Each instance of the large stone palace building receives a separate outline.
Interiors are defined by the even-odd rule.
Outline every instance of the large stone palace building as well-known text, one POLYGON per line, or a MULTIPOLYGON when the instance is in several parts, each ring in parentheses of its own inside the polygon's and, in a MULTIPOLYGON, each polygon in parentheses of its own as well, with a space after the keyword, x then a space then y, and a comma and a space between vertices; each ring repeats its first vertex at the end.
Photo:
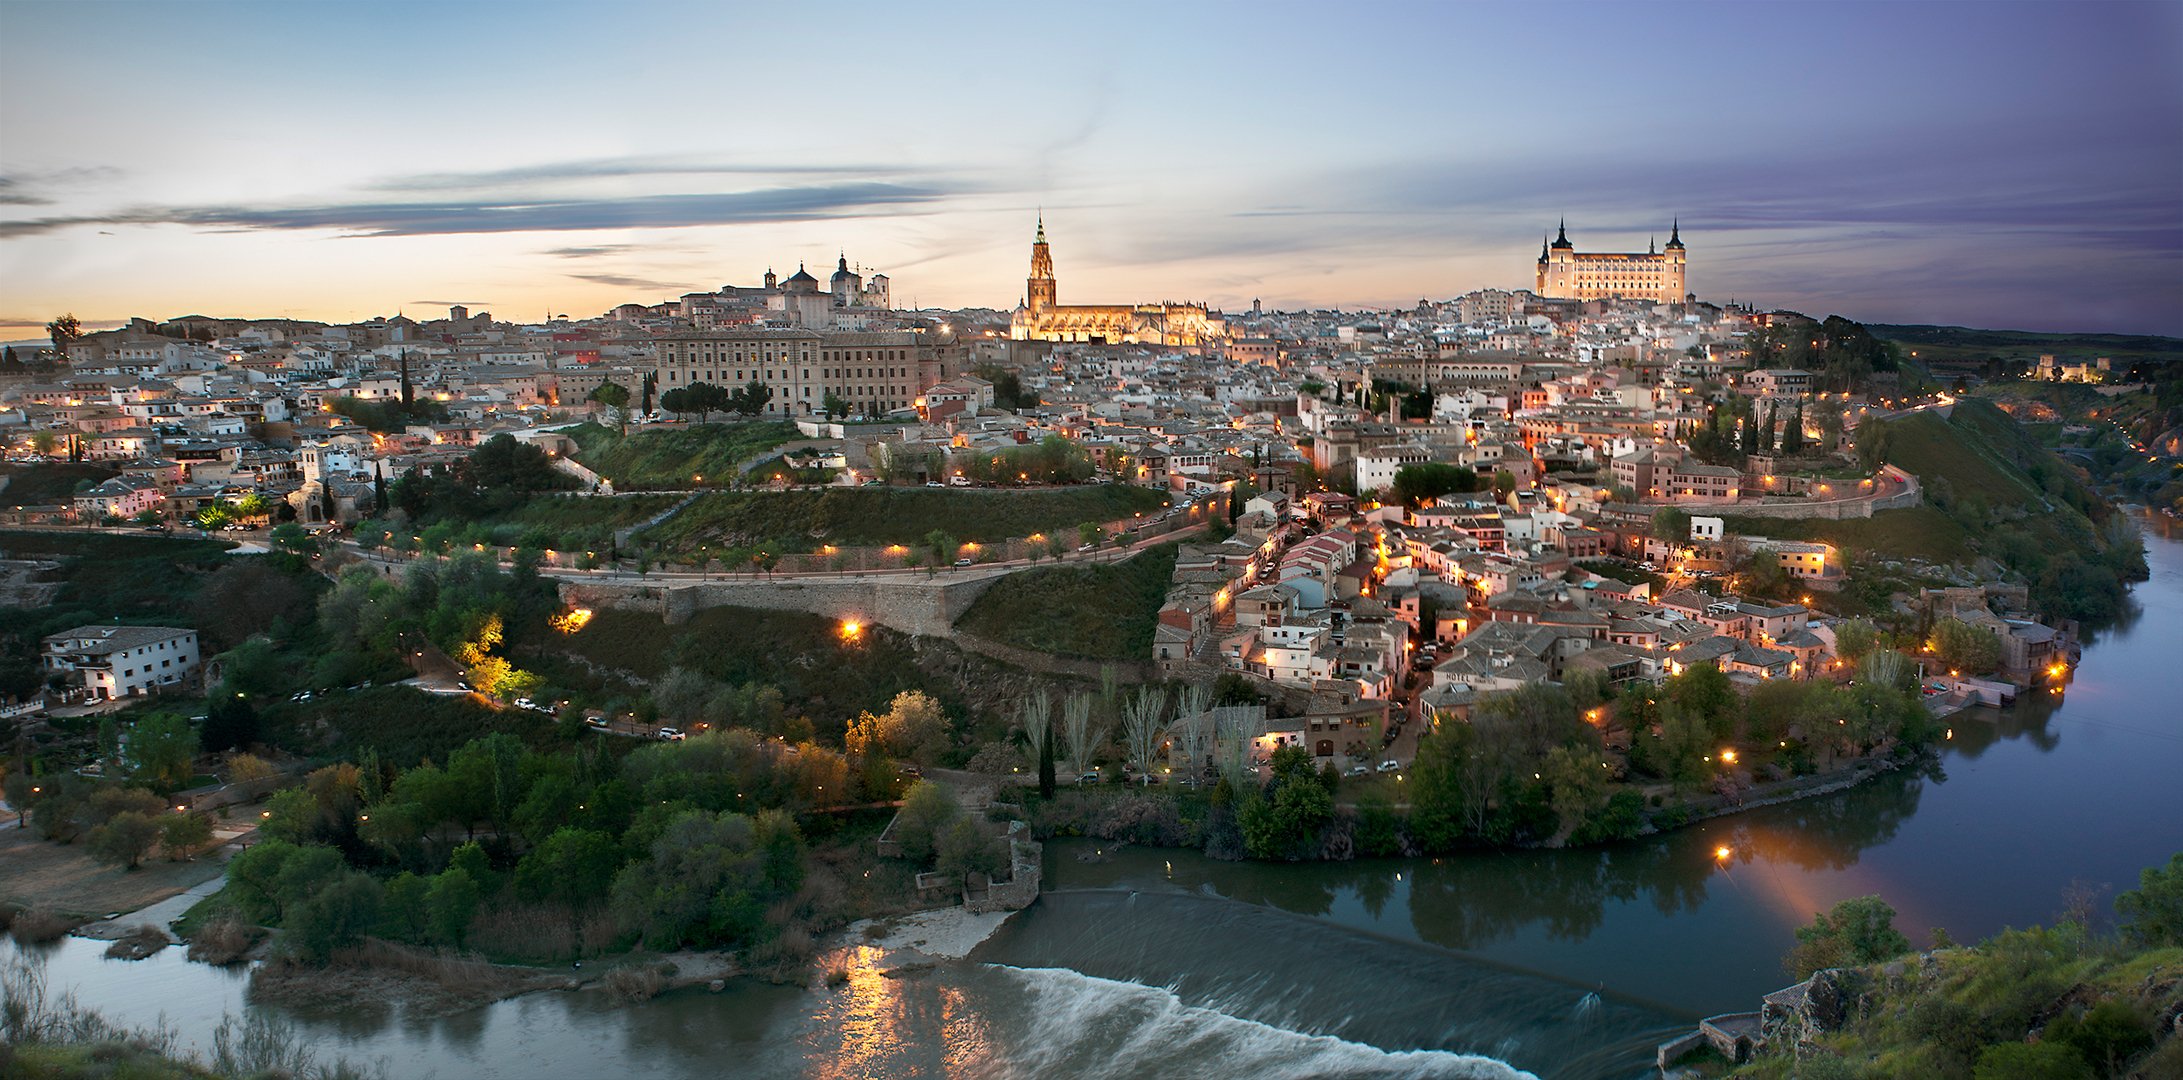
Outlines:
POLYGON ((1196 349, 1220 345, 1229 338, 1225 319, 1204 305, 1163 302, 1128 305, 1058 305, 1055 274, 1041 215, 1032 249, 1031 271, 1027 284, 1025 304, 1012 315, 1010 335, 1016 340, 1142 344, 1196 349))
POLYGON ((774 390, 764 414, 773 417, 806 417, 822 414, 828 394, 845 401, 853 415, 879 416, 893 410, 915 407, 922 392, 949 375, 944 349, 926 335, 915 331, 857 332, 757 329, 667 334, 656 339, 658 386, 662 392, 702 381, 734 391, 756 380, 774 390))
POLYGON ((1535 291, 1543 298, 1584 300, 1622 298, 1668 303, 1680 303, 1687 297, 1686 254, 1676 221, 1664 250, 1635 253, 1578 253, 1567 238, 1565 221, 1552 243, 1543 243, 1537 266, 1535 291))

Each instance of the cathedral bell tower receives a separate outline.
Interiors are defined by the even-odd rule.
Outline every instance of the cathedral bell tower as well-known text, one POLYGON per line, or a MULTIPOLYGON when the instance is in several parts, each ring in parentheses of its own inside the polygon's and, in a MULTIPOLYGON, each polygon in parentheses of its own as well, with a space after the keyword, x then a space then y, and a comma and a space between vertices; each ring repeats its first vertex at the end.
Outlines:
POLYGON ((1032 313, 1042 312, 1056 306, 1057 291, 1052 262, 1043 226, 1042 213, 1039 219, 1032 250, 1030 275, 1027 280, 1026 307, 1032 313))

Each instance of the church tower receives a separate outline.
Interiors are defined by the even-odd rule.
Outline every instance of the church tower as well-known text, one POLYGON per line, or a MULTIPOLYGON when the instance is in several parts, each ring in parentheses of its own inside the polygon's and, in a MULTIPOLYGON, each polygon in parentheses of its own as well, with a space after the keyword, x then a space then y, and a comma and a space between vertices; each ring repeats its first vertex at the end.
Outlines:
POLYGON ((1043 226, 1042 213, 1039 218, 1032 252, 1030 276, 1027 280, 1026 307, 1030 312, 1037 313, 1053 308, 1057 303, 1057 291, 1052 262, 1043 226))
POLYGON ((1566 219, 1558 226, 1556 238, 1543 247, 1537 270, 1535 290, 1540 297, 1569 299, 1577 297, 1577 261, 1573 243, 1566 236, 1566 219))

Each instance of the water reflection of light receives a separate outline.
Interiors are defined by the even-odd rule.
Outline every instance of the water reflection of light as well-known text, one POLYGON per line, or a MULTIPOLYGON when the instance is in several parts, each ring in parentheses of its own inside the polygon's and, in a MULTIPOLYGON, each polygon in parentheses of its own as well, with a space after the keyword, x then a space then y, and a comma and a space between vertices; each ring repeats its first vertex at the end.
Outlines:
POLYGON ((838 1038, 838 1045, 812 1047, 807 1059, 815 1077, 844 1080, 889 1074, 889 1062, 906 1044, 901 991, 895 980, 888 978, 879 966, 885 951, 872 946, 856 946, 845 950, 828 965, 839 964, 847 979, 833 991, 825 1013, 832 1022, 813 1025, 812 1038, 830 1042, 838 1038))

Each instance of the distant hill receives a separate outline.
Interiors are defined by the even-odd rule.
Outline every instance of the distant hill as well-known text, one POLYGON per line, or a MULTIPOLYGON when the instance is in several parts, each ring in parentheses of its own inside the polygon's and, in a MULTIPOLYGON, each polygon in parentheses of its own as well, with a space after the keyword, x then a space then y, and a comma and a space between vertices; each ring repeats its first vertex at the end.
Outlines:
POLYGON ((2032 361, 2044 353, 2069 358, 2109 357, 2119 361, 2151 360, 2170 363, 2183 361, 2183 338, 2143 335, 2088 333, 2052 333, 1926 325, 1867 324, 1870 333, 1884 340, 1896 342, 1918 354, 1917 359, 1926 363, 1982 363, 1991 359, 2032 361))

